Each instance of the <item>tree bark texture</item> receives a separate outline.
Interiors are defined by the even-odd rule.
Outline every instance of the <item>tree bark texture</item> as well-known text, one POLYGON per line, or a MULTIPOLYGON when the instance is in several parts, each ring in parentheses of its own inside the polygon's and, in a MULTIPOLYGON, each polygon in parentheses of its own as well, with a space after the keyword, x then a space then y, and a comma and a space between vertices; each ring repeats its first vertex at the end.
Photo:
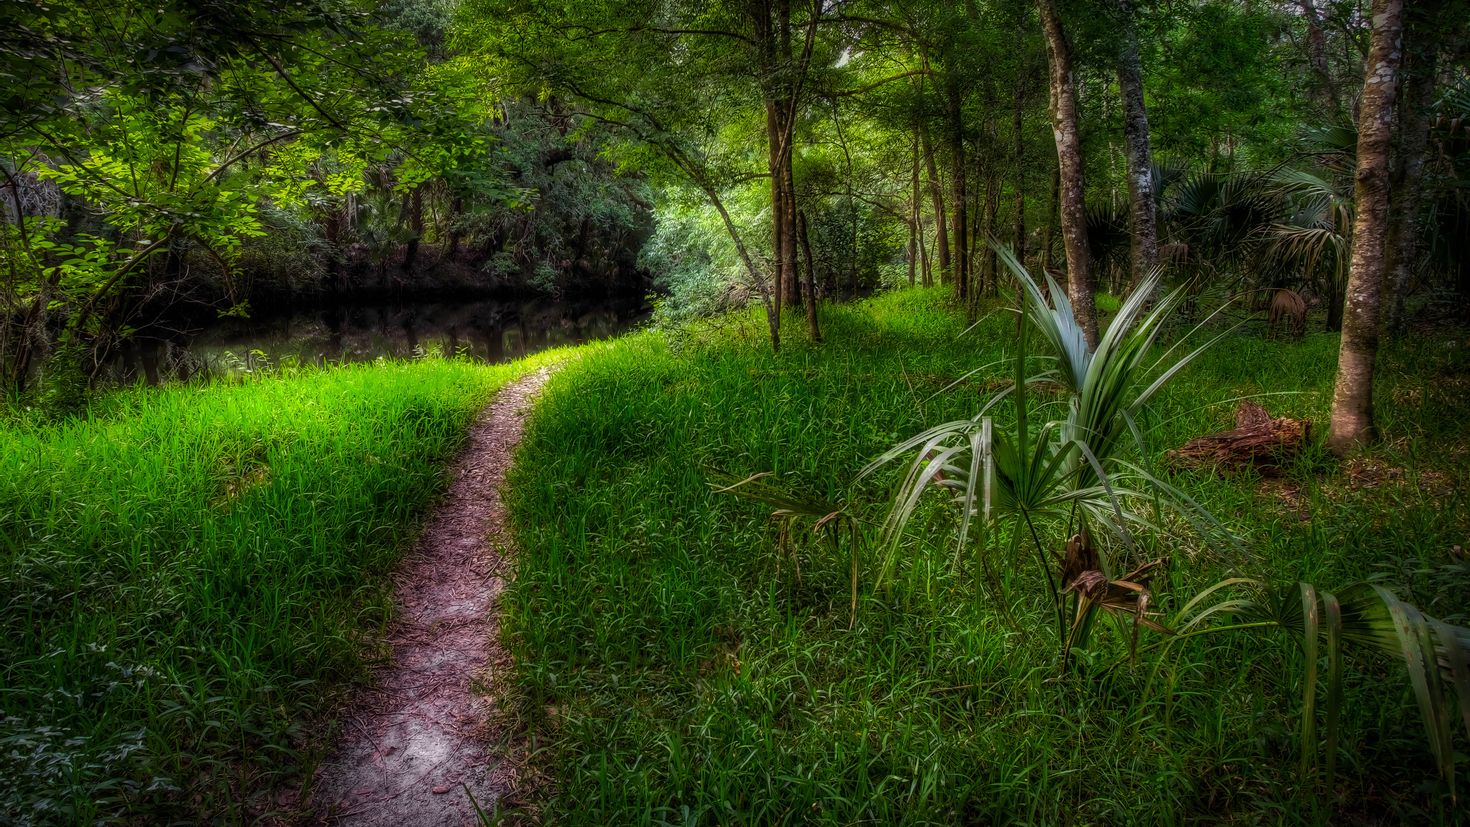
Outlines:
POLYGON ((911 287, 917 283, 918 259, 918 239, 921 229, 920 216, 921 212, 918 131, 916 127, 913 139, 911 171, 911 193, 909 215, 909 230, 907 251, 908 281, 911 287))
POLYGON ((1313 96, 1324 115, 1335 115, 1339 106, 1336 87, 1331 75, 1327 60, 1327 46, 1320 14, 1314 0, 1297 0, 1307 27, 1307 39, 1308 59, 1314 75, 1313 96))
POLYGON ((805 277, 802 281, 804 302, 809 335, 813 342, 821 342, 822 338, 819 325, 814 262, 809 241, 805 211, 798 212, 798 233, 805 264, 805 277))
POLYGON ((951 80, 946 91, 947 107, 946 130, 948 138, 952 173, 951 240, 951 260, 956 298, 962 302, 969 296, 969 267, 966 157, 963 136, 963 118, 961 93, 957 81, 951 80))
MULTIPOLYGON (((1428 9, 1420 8, 1406 22, 1407 39, 1412 40, 1403 57, 1402 92, 1399 115, 1399 138, 1390 198, 1395 207, 1392 213, 1388 245, 1390 298, 1388 330, 1402 333, 1405 319, 1405 302, 1421 251, 1423 213, 1425 202, 1422 183, 1429 145, 1431 108, 1435 99, 1441 26, 1428 9)), ((1441 3, 1425 4, 1437 11, 1441 3)))
POLYGON ((1013 163, 1016 175, 1014 205, 1013 251, 1017 260, 1025 265, 1026 249, 1025 192, 1026 186, 1023 120, 1024 86, 1018 84, 1015 95, 1015 102, 1013 114, 1013 163))
POLYGON ((1037 0, 1047 44, 1050 68, 1049 78, 1051 115, 1059 165, 1061 228, 1068 268, 1067 291, 1078 323, 1089 346, 1095 348, 1098 341, 1098 330, 1086 227, 1084 170, 1078 108, 1071 49, 1054 0, 1037 0))
POLYGON ((921 127, 921 141, 925 160, 928 183, 935 217, 936 233, 936 255, 940 273, 939 282, 946 285, 951 278, 951 255, 948 235, 943 183, 939 177, 932 144, 926 131, 921 127))
POLYGON ((1360 108, 1355 183, 1355 210, 1351 258, 1328 445, 1336 453, 1344 455, 1375 436, 1372 409, 1374 371, 1379 339, 1380 311, 1386 264, 1390 187, 1389 182, 1393 116, 1401 60, 1404 13, 1404 0, 1374 0, 1371 13, 1372 31, 1360 108))
POLYGON ((1118 75, 1123 105, 1131 222, 1130 248, 1133 285, 1140 285, 1158 263, 1158 233, 1149 130, 1137 36, 1135 13, 1132 0, 1117 0, 1123 21, 1123 32, 1118 64, 1118 75))

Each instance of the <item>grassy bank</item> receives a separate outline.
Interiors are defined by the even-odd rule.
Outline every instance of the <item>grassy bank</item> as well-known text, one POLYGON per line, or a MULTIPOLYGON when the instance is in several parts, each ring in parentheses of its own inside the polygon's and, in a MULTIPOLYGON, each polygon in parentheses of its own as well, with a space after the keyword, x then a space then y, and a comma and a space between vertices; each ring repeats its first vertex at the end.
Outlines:
MULTIPOLYGON (((577 362, 554 378, 531 425, 511 486, 521 551, 505 619, 517 663, 517 709, 545 751, 552 820, 561 823, 934 823, 1137 824, 1445 821, 1451 818, 1397 663, 1371 656, 1354 658, 1346 695, 1342 756, 1334 795, 1302 795, 1297 771, 1301 657, 1288 639, 1222 634, 1185 645, 1153 684, 1140 666, 1058 680, 1056 640, 1027 562, 1014 560, 1002 606, 951 571, 950 524, 938 510, 920 522, 890 590, 871 588, 875 552, 865 551, 857 623, 849 630, 847 555, 798 538, 794 559, 777 545, 763 507, 711 490, 718 469, 738 476, 772 471, 792 490, 842 502, 866 519, 880 520, 892 495, 893 473, 852 488, 858 469, 889 445, 937 422, 970 416, 999 383, 1000 365, 940 394, 949 383, 1003 355, 1013 323, 998 315, 968 333, 935 294, 909 291, 828 312, 826 345, 792 342, 779 357, 763 348, 758 325, 730 324, 674 339, 638 334, 577 362)), ((1375 574, 1429 612, 1465 623, 1470 571, 1452 548, 1470 546, 1470 511, 1465 504, 1470 359, 1458 338, 1434 336, 1386 353, 1380 387, 1386 443, 1365 459, 1341 465, 1314 448, 1279 479, 1179 477, 1178 481, 1246 542, 1245 572, 1281 584, 1305 578, 1330 587, 1375 574)), ((1336 337, 1313 333, 1300 343, 1268 342, 1246 333, 1227 338, 1159 399, 1148 427, 1159 450, 1230 425, 1234 397, 1263 393, 1270 410, 1325 422, 1336 354, 1336 337)), ((1156 542, 1171 562, 1157 589, 1165 609, 1231 572, 1225 557, 1176 532, 1156 542)))
POLYGON ((299 770, 324 748, 320 739, 305 740, 343 686, 365 674, 363 656, 391 614, 387 575, 442 486, 442 465, 460 445, 470 419, 499 387, 551 354, 512 365, 491 367, 441 360, 349 367, 209 386, 120 392, 101 401, 87 417, 63 424, 0 423, 0 715, 0 815, 44 823, 88 823, 125 813, 132 823, 161 823, 175 819, 237 821, 268 805, 249 798, 299 770))

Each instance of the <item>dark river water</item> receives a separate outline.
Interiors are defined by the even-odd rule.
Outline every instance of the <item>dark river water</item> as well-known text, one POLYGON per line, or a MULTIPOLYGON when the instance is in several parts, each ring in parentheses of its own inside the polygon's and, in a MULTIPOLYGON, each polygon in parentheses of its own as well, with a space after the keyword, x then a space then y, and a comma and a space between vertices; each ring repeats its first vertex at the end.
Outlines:
POLYGON ((140 334, 117 353, 105 371, 110 382, 126 384, 237 374, 286 365, 364 362, 382 357, 404 359, 435 355, 459 355, 490 363, 507 361, 549 348, 610 337, 632 329, 648 318, 649 307, 639 299, 577 304, 539 300, 523 301, 481 300, 340 306, 247 319, 223 318, 200 329, 164 334, 140 334))

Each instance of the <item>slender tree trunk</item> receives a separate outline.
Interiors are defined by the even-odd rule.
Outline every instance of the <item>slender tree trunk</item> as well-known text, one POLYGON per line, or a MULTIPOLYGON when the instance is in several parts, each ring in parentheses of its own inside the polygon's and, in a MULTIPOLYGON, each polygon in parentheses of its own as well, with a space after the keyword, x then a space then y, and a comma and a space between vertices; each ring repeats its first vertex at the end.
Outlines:
POLYGON ((952 276, 951 258, 943 186, 938 175, 933 148, 927 133, 921 126, 921 141, 925 160, 928 183, 935 216, 937 261, 940 272, 940 284, 948 283, 952 276))
POLYGON ((1404 0, 1374 0, 1371 13, 1372 31, 1359 116, 1352 252, 1328 445, 1335 453, 1344 454, 1374 437, 1372 406, 1373 377, 1379 337, 1379 322, 1383 282, 1385 277, 1388 228, 1390 155, 1393 115, 1402 51, 1404 0))
POLYGON ((1012 160, 1016 174, 1014 204, 1013 251, 1018 261, 1025 265, 1026 250, 1025 191, 1026 187, 1023 120, 1024 86, 1018 84, 1015 95, 1015 103, 1013 113, 1013 156, 1012 160))
POLYGON ((921 227, 920 216, 921 211, 919 167, 920 163, 918 131, 916 127, 912 141, 911 190, 909 217, 909 230, 907 256, 909 286, 915 286, 917 280, 918 260, 918 239, 921 227))
POLYGON ((786 227, 783 165, 781 159, 781 117, 779 103, 774 100, 766 100, 768 155, 768 169, 770 178, 772 214, 772 282, 776 317, 780 318, 785 297, 785 284, 789 280, 784 268, 785 262, 783 236, 786 227))
POLYGON ((931 263, 928 251, 923 215, 921 210, 918 217, 918 245, 922 278, 922 286, 926 288, 933 286, 933 280, 931 268, 931 263))
MULTIPOLYGON (((1440 22, 1425 15, 1426 9, 1417 9, 1406 24, 1407 38, 1414 42, 1404 53, 1403 96, 1399 113, 1399 140, 1391 196, 1394 207, 1391 217, 1388 253, 1391 290, 1388 330, 1401 334, 1405 324, 1405 302, 1421 249, 1424 196, 1422 184, 1430 133, 1430 112, 1436 91, 1440 22)), ((1441 3, 1428 4, 1437 11, 1441 3)))
POLYGON ((795 196, 793 164, 791 142, 793 135, 787 134, 787 147, 783 160, 783 195, 785 199, 785 208, 782 213, 786 223, 783 234, 782 268, 788 279, 785 288, 785 298, 788 305, 795 306, 801 302, 800 275, 797 262, 798 235, 797 224, 798 213, 795 196))
POLYGON ((947 89, 948 115, 946 124, 952 168, 952 180, 951 233, 952 253, 951 258, 956 298, 963 302, 969 296, 969 253, 967 241, 968 230, 966 157, 963 136, 962 103, 957 82, 952 81, 947 89))
POLYGON ((1047 215, 1047 222, 1044 229, 1041 265, 1044 272, 1050 272, 1053 264, 1053 255, 1055 243, 1055 229, 1059 215, 1059 209, 1060 171, 1055 169, 1049 177, 1050 181, 1047 215))
POLYGON ((815 269, 808 236, 806 216, 803 210, 798 215, 798 234, 803 254, 806 276, 803 282, 804 299, 809 335, 812 341, 818 343, 822 341, 818 317, 815 269))
POLYGON ((1149 127, 1145 103, 1133 0, 1117 0, 1123 20, 1123 32, 1118 64, 1118 75, 1124 110, 1124 128, 1127 151, 1128 178, 1132 228, 1130 243, 1133 285, 1139 285, 1158 263, 1157 217, 1153 185, 1149 127))
POLYGON ((1059 165, 1061 228, 1068 266, 1067 290, 1078 323, 1089 346, 1096 347, 1098 339, 1094 292, 1086 230, 1084 165, 1071 50, 1054 0, 1037 0, 1047 43, 1050 67, 1050 105, 1059 165))
POLYGON ((997 272, 998 260, 997 255, 987 242, 990 238, 995 236, 999 204, 1002 195, 999 164, 991 163, 987 171, 986 180, 984 218, 982 224, 982 229, 975 246, 981 253, 981 269, 984 292, 989 295, 995 295, 997 291, 997 272))
POLYGON ((1326 53, 1326 42, 1320 14, 1314 0, 1297 0, 1307 27, 1308 59, 1314 73, 1313 96, 1324 115, 1335 115, 1339 107, 1336 87, 1329 70, 1326 53))

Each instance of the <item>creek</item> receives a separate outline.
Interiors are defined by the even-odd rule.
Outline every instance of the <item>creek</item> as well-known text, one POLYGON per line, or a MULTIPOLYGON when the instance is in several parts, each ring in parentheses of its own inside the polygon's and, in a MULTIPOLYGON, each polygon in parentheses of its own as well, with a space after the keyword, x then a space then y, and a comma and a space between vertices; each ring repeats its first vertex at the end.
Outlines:
POLYGON ((382 358, 397 359, 457 355, 488 363, 509 361, 545 349, 610 337, 630 330, 649 318, 650 308, 641 297, 616 297, 595 302, 486 299, 335 305, 248 318, 223 318, 196 325, 153 325, 134 336, 114 353, 102 370, 101 382, 113 384, 149 383, 244 374, 280 366, 367 362, 382 358))

